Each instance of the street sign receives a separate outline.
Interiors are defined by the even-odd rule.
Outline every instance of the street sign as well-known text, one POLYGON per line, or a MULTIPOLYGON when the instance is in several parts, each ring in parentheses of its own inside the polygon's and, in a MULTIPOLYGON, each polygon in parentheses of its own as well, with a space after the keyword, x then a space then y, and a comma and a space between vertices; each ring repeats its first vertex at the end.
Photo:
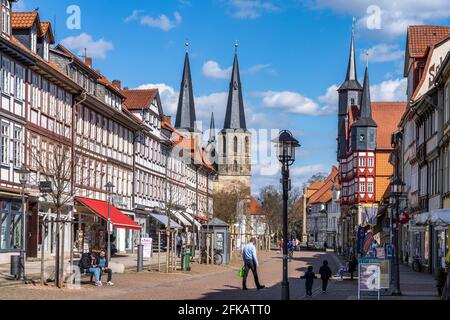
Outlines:
POLYGON ((52 183, 49 181, 41 181, 39 184, 39 189, 41 193, 51 193, 52 191, 52 183))

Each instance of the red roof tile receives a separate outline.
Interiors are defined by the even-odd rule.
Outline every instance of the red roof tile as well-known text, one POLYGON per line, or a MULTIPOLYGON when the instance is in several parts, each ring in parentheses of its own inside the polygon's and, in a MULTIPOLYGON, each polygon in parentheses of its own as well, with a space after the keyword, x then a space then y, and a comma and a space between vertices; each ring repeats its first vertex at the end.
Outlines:
POLYGON ((392 135, 397 129, 401 118, 406 108, 406 102, 372 102, 372 116, 374 120, 378 124, 377 131, 377 149, 391 149, 391 139, 392 135))
POLYGON ((428 47, 435 44, 450 35, 450 27, 444 26, 431 26, 422 25, 418 26, 408 26, 408 34, 407 36, 408 40, 407 44, 408 48, 408 53, 410 57, 423 57, 425 54, 428 47))
POLYGON ((325 180, 322 187, 312 195, 308 201, 308 205, 310 205, 316 203, 326 203, 332 200, 332 191, 331 193, 329 192, 336 183, 338 183, 336 178, 339 174, 339 170, 336 166, 332 166, 331 172, 325 180))
POLYGON ((151 103, 156 97, 158 93, 158 89, 145 89, 141 90, 122 90, 122 94, 127 98, 124 103, 129 110, 137 110, 142 109, 150 105, 151 103))
POLYGON ((12 29, 27 29, 31 28, 36 20, 39 16, 37 11, 32 11, 34 12, 12 12, 11 19, 11 25, 12 29))

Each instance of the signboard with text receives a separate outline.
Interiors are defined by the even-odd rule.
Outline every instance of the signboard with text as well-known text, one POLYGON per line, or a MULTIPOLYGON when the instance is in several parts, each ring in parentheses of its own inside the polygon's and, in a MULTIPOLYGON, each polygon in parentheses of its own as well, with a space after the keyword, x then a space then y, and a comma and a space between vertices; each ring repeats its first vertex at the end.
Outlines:
POLYGON ((380 296, 381 282, 381 268, 380 263, 368 262, 366 263, 359 263, 358 288, 358 299, 361 299, 361 292, 378 292, 378 300, 380 296))
POLYGON ((152 252, 152 238, 141 238, 141 244, 143 247, 143 257, 146 258, 151 258, 152 252))

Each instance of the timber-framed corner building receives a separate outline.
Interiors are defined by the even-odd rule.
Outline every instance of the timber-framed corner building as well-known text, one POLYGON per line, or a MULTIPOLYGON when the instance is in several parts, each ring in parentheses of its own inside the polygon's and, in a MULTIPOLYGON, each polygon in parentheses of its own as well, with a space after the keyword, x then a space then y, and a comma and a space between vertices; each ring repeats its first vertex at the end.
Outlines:
POLYGON ((63 245, 66 252, 79 252, 103 249, 106 243, 107 202, 109 197, 114 207, 113 219, 114 243, 119 252, 133 252, 139 236, 148 236, 165 226, 160 214, 168 214, 167 201, 176 194, 179 205, 177 211, 169 213, 184 231, 194 232, 200 230, 201 222, 212 216, 212 182, 217 172, 209 162, 201 145, 195 147, 182 139, 184 148, 190 149, 189 160, 197 157, 197 161, 185 161, 174 154, 173 149, 180 141, 177 126, 173 127, 169 117, 164 115, 158 91, 153 89, 131 90, 122 87, 120 81, 110 81, 94 68, 92 58, 80 58, 62 45, 56 43, 50 22, 42 21, 37 10, 30 12, 12 12, 12 0, 2 0, 0 20, 1 95, 0 104, 0 263, 8 263, 10 254, 17 254, 25 245, 27 257, 37 257, 41 249, 47 254, 54 254, 56 250, 55 202, 50 193, 41 193, 39 187, 40 182, 47 181, 57 159, 63 153, 69 164, 62 194, 71 201, 65 201, 59 210, 61 215, 72 222, 64 224, 66 237, 63 245), (30 171, 30 179, 25 187, 26 243, 23 243, 24 222, 22 217, 21 186, 18 172, 23 165, 30 171), (109 194, 106 186, 109 181, 114 186, 109 194))

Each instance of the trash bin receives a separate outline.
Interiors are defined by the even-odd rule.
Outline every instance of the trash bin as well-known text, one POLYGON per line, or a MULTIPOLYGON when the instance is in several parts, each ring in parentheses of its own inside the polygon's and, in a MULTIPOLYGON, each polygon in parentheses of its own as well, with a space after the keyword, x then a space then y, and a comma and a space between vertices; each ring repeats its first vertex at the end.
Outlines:
POLYGON ((190 262, 191 257, 191 253, 189 252, 188 252, 184 254, 184 266, 186 271, 191 271, 190 262))
POLYGON ((21 275, 21 256, 11 256, 11 266, 10 271, 11 275, 15 277, 17 279, 19 279, 21 275))

